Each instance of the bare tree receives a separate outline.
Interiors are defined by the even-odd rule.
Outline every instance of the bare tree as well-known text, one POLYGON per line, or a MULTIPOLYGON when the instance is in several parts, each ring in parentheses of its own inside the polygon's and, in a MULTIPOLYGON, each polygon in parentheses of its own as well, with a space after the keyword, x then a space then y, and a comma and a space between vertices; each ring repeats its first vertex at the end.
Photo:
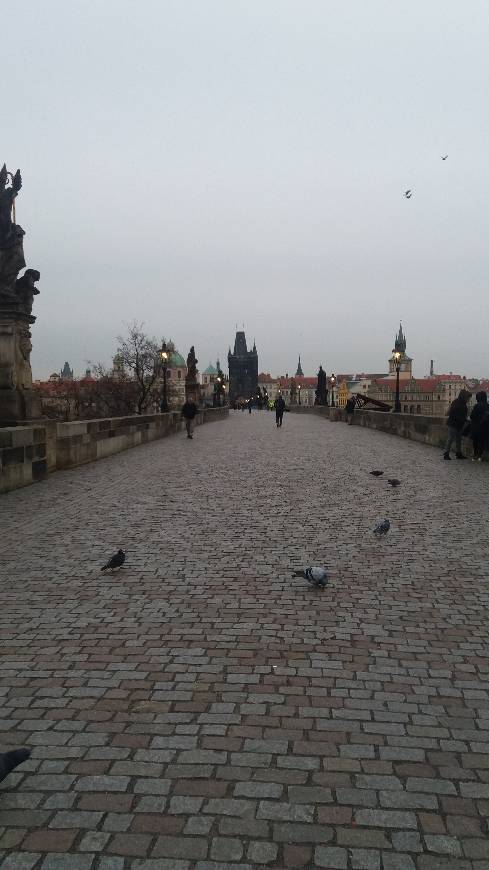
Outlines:
POLYGON ((160 346, 155 338, 149 338, 143 330, 144 324, 133 323, 129 328, 127 337, 118 336, 118 347, 117 354, 119 358, 122 371, 130 374, 136 386, 135 406, 138 414, 143 414, 145 410, 152 408, 157 400, 157 391, 160 372, 160 346))

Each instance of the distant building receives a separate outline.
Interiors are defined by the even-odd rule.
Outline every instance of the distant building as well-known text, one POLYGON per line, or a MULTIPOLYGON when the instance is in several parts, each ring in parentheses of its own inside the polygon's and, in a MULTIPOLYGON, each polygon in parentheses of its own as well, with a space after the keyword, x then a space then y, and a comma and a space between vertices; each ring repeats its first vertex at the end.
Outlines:
MULTIPOLYGON (((400 379, 412 379, 412 360, 406 353, 406 339, 403 333, 402 324, 400 324, 399 331, 395 338, 394 351, 399 352, 400 356, 399 365, 400 371, 399 375, 400 379)), ((389 376, 396 376, 396 369, 397 363, 393 354, 389 360, 389 376)))
POLYGON ((185 380, 187 373, 187 368, 185 360, 175 347, 173 343, 169 341, 168 346, 170 354, 167 372, 168 402, 170 408, 181 408, 185 402, 185 380))
POLYGON ((234 346, 234 353, 229 349, 228 357, 229 373, 229 400, 231 404, 240 400, 247 400, 257 394, 258 386, 258 355, 255 342, 252 350, 248 352, 246 340, 245 331, 237 331, 234 346))
POLYGON ((74 369, 70 368, 69 364, 66 360, 59 376, 64 380, 73 380, 74 375, 73 374, 73 370, 74 369))
MULTIPOLYGON (((204 405, 212 406, 214 402, 215 385, 220 369, 220 361, 217 359, 215 367, 211 362, 201 375, 201 398, 204 405)), ((228 390, 229 388, 228 379, 221 371, 221 374, 223 381, 224 392, 227 399, 228 390)))
POLYGON ((301 364, 301 358, 299 354, 298 363, 298 364, 296 372, 296 377, 304 377, 303 372, 301 364))

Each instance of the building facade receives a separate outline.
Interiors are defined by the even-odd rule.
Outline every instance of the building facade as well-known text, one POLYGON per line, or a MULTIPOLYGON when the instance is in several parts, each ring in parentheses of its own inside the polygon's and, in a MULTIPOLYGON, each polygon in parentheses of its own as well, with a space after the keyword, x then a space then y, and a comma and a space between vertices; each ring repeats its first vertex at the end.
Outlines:
POLYGON ((258 386, 258 355, 255 342, 252 350, 248 351, 244 331, 237 331, 234 346, 234 353, 229 349, 228 357, 229 375, 229 400, 232 405, 237 401, 246 401, 257 394, 258 386))

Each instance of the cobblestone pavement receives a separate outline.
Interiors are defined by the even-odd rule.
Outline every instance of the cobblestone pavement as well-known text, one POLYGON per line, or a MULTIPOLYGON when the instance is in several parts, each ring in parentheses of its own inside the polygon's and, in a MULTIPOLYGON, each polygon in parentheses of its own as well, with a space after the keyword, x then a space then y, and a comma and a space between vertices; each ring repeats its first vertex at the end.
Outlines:
POLYGON ((0 786, 1 870, 209 870, 307 867, 382 870, 487 870, 489 866, 489 816, 488 478, 487 467, 465 462, 443 462, 435 449, 358 427, 288 414, 279 432, 271 413, 231 414, 228 421, 199 427, 192 442, 179 435, 51 478, 1 498, 1 746, 31 745, 32 757, 0 786), (293 567, 323 563, 331 568, 331 585, 322 592, 291 576, 293 567), (99 573, 100 564, 120 544, 127 547, 127 565, 112 577, 99 573), (397 491, 367 473, 376 466, 403 480, 397 491), (393 525, 388 537, 378 543, 370 530, 386 515, 393 525))

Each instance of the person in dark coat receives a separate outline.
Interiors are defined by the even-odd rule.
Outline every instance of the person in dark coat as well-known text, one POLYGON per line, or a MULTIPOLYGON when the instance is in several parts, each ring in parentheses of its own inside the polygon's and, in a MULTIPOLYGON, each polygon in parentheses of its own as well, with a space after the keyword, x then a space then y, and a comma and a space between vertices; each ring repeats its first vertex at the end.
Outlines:
POLYGON ((461 451, 461 444, 462 432, 467 421, 468 411, 467 404, 472 394, 463 388, 457 398, 451 403, 447 418, 448 433, 444 456, 445 461, 451 459, 450 452, 453 442, 455 441, 457 459, 465 459, 461 451))
POLYGON ((283 420, 283 415, 286 407, 285 402, 282 396, 280 395, 275 402, 276 422, 277 427, 281 427, 283 420))
POLYGON ((346 417, 348 425, 353 425, 353 417, 355 409, 355 398, 352 396, 350 396, 346 403, 345 407, 346 417))
POLYGON ((188 438, 191 439, 193 438, 193 430, 194 422, 197 412, 197 407, 195 403, 192 399, 187 399, 181 410, 181 415, 184 419, 188 438))
POLYGON ((482 461, 482 456, 486 448, 489 432, 489 405, 486 391, 481 391, 476 394, 476 403, 470 415, 471 427, 470 432, 473 444, 473 461, 482 461))

